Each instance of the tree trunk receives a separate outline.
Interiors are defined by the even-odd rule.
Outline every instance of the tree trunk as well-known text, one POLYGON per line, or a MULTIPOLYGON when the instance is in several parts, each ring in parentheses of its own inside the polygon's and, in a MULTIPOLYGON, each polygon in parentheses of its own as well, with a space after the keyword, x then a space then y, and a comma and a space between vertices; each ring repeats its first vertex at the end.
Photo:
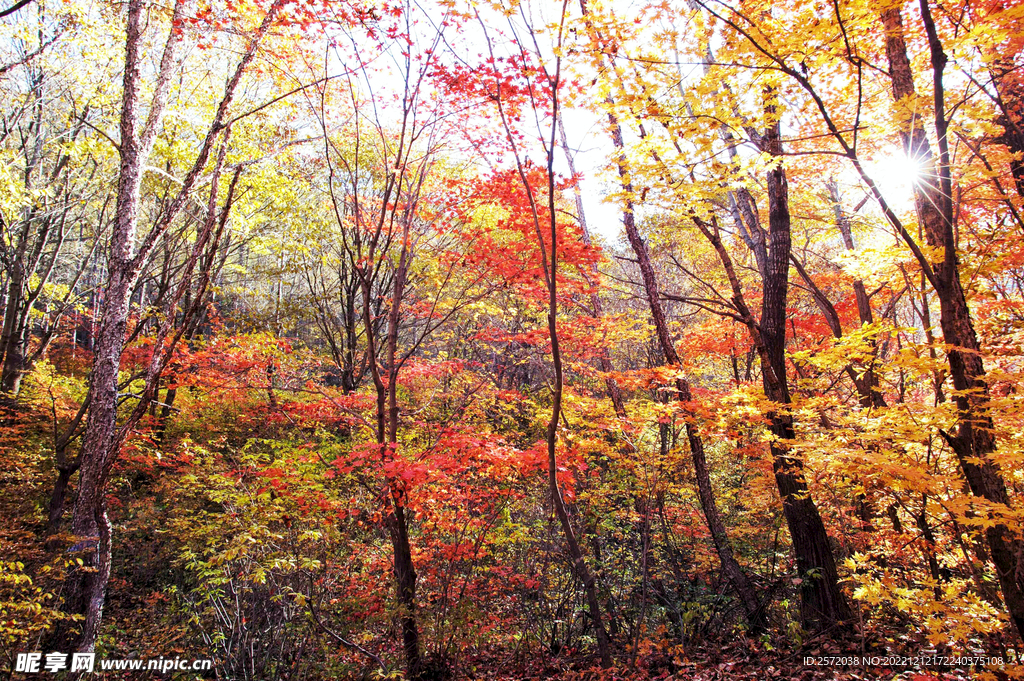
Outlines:
POLYGON ((392 513, 388 516, 387 523, 394 554, 394 570, 398 591, 398 597, 401 608, 401 621, 403 645, 409 679, 418 679, 422 672, 422 663, 420 649, 419 634, 416 615, 416 584, 417 578, 411 554, 411 545, 408 533, 408 524, 404 507, 396 504, 392 513))
MULTIPOLYGON (((742 604, 749 624, 755 631, 764 625, 764 612, 753 585, 734 556, 725 526, 718 508, 710 478, 703 441, 693 423, 687 422, 685 427, 698 488, 698 495, 703 513, 724 573, 742 604)), ((626 208, 623 213, 623 220, 628 240, 637 258, 648 303, 661 349, 668 364, 679 366, 680 359, 670 335, 659 293, 657 279, 651 263, 647 247, 636 227, 632 201, 627 198, 626 208)), ((693 401, 689 383, 684 379, 677 379, 676 386, 679 400, 684 403, 693 401)), ((627 197, 632 193, 624 158, 620 156, 619 171, 627 197)), ((622 144, 621 131, 615 118, 609 115, 612 124, 614 144, 621 154, 622 144)))
MULTIPOLYGON (((90 387, 91 401, 82 444, 82 460, 78 495, 71 527, 76 542, 68 552, 83 560, 83 565, 70 573, 65 584, 65 613, 85 615, 84 624, 74 648, 85 653, 93 650, 101 618, 110 566, 110 527, 106 515, 105 487, 110 466, 113 462, 112 449, 116 424, 118 372, 128 320, 128 298, 130 288, 116 266, 111 266, 111 277, 97 339, 96 352, 90 387)), ((115 242, 112 249, 116 254, 124 239, 115 242)), ((123 214, 134 216, 129 205, 123 214)))
MULTIPOLYGON (((386 258, 388 254, 376 255, 377 237, 369 245, 368 265, 353 263, 362 285, 363 321, 367 345, 368 364, 376 394, 376 436, 382 466, 394 460, 398 445, 397 438, 400 412, 396 392, 398 374, 397 353, 398 331, 401 307, 411 254, 409 249, 409 215, 403 224, 401 253, 392 285, 385 350, 387 374, 387 383, 378 360, 377 329, 371 304, 373 297, 373 276, 378 267, 377 258, 386 258)), ((393 571, 396 583, 407 675, 409 679, 420 679, 423 670, 416 610, 416 574, 411 552, 408 521, 405 511, 406 490, 400 478, 386 473, 387 494, 385 522, 393 552, 393 571)), ((390 177, 381 204, 381 214, 378 235, 383 224, 394 180, 390 177)))
MULTIPOLYGON (((755 632, 764 626, 765 612, 752 583, 736 559, 717 505, 710 479, 703 442, 694 425, 688 422, 685 426, 697 483, 699 499, 722 569, 743 606, 748 623, 755 632)), ((630 177, 621 124, 615 114, 609 111, 608 118, 612 141, 617 153, 616 164, 625 201, 622 217, 628 240, 639 264, 645 293, 655 326, 658 341, 667 362, 671 365, 680 365, 680 360, 670 334, 662 305, 656 276, 650 261, 648 249, 636 226, 633 197, 634 189, 630 177)), ((685 379, 679 379, 676 383, 679 401, 692 402, 689 384, 685 379)), ((583 17, 589 16, 585 0, 579 0, 583 17)), ((605 101, 610 106, 615 103, 609 94, 605 101)), ((588 21, 588 30, 596 30, 588 21)))
MULTIPOLYGON (((703 513, 724 573, 740 600, 751 628, 757 630, 763 627, 765 614, 754 587, 733 554, 727 532, 719 511, 710 480, 703 441, 693 423, 687 422, 685 427, 698 488, 698 495, 703 513)), ((668 364, 679 366, 680 359, 670 335, 660 296, 656 275, 651 264, 648 249, 636 226, 632 197, 633 189, 626 162, 621 127, 616 117, 608 113, 614 146, 618 153, 618 170, 626 201, 623 218, 627 238, 638 261, 645 293, 654 324, 659 344, 668 364)), ((679 400, 685 403, 693 401, 689 383, 684 379, 677 379, 676 386, 679 400)))
MULTIPOLYGON (((922 0, 921 5, 931 55, 936 132, 940 151, 937 162, 920 118, 914 114, 902 125, 901 136, 906 154, 926 169, 914 186, 916 208, 926 241, 935 251, 935 262, 920 262, 935 289, 940 302, 940 323, 945 343, 958 413, 957 431, 953 434, 941 433, 958 458, 972 493, 993 503, 1009 507, 1009 499, 1005 483, 998 467, 989 457, 996 449, 992 420, 988 413, 989 393, 980 347, 960 278, 948 154, 942 76, 946 58, 934 28, 927 0, 922 0)), ((992 562, 996 570, 1007 610, 1019 634, 1024 639, 1024 570, 1021 565, 1023 544, 1002 521, 985 528, 992 562)), ((916 95, 899 6, 881 13, 895 101, 912 103, 916 95)))
POLYGON ((764 273, 760 333, 764 349, 762 357, 762 381, 766 396, 778 405, 778 409, 768 414, 774 438, 770 446, 774 471, 801 578, 801 617, 805 627, 814 630, 826 628, 851 619, 852 613, 839 587, 837 571, 828 536, 816 505, 809 492, 803 473, 803 461, 789 454, 788 444, 795 436, 792 417, 787 408, 791 401, 787 380, 785 360, 786 325, 791 236, 787 177, 781 163, 782 151, 780 128, 773 102, 776 93, 770 88, 765 92, 767 124, 763 142, 763 149, 781 162, 767 174, 769 213, 768 256, 764 273))
POLYGON ((552 130, 547 150, 546 179, 546 215, 550 238, 550 260, 546 256, 541 215, 534 192, 517 154, 516 161, 523 187, 528 196, 537 236, 539 253, 548 291, 547 320, 554 376, 551 414, 546 433, 549 491, 554 511, 559 520, 576 576, 583 585, 589 612, 595 632, 602 666, 608 668, 612 665, 611 642, 603 621, 595 576, 587 565, 574 529, 557 480, 557 454, 558 426, 562 412, 564 377, 557 322, 558 306, 557 274, 558 268, 558 240, 554 162, 557 122, 560 116, 558 94, 561 59, 553 77, 548 76, 552 94, 552 130))
MULTIPOLYGON (((859 394, 861 406, 866 408, 887 406, 879 386, 879 380, 870 362, 860 377, 854 377, 854 382, 859 394)), ((855 249, 850 221, 842 206, 838 187, 834 181, 828 181, 827 188, 832 202, 836 225, 842 237, 846 249, 852 253, 855 249)), ((862 279, 854 279, 853 284, 859 319, 862 326, 872 324, 874 321, 869 298, 862 279)), ((873 359, 876 351, 874 340, 871 341, 873 359)))
MULTIPOLYGON (((407 495, 404 485, 399 480, 391 480, 390 484, 392 496, 393 511, 389 519, 394 555, 394 568, 402 611, 403 644, 410 678, 418 678, 422 671, 422 664, 416 612, 416 574, 411 554, 408 522, 405 510, 407 495)), ((397 396, 398 367, 398 331, 400 315, 411 258, 410 241, 410 225, 411 215, 407 214, 403 221, 402 244, 398 267, 395 274, 387 337, 386 360, 388 364, 388 384, 386 388, 388 401, 386 450, 390 457, 396 456, 398 445, 397 437, 400 413, 397 396)))
POLYGON ((7 346, 3 361, 2 376, 0 380, 0 391, 12 395, 17 395, 20 391, 21 384, 27 368, 26 347, 27 347, 29 326, 23 324, 12 336, 7 346))
POLYGON ((53 535, 59 532, 61 521, 64 511, 66 497, 70 479, 76 469, 70 466, 58 467, 58 475, 55 481, 48 507, 47 535, 53 535))
POLYGON ((9 275, 2 333, 0 337, 0 352, 3 352, 2 375, 0 375, 0 391, 12 395, 16 395, 20 386, 21 369, 24 362, 23 331, 19 323, 23 316, 22 312, 24 303, 24 247, 18 249, 16 256, 17 259, 9 275))
MULTIPOLYGON (((419 679, 422 669, 422 663, 416 614, 416 574, 412 558, 407 519, 404 510, 404 494, 399 482, 388 476, 388 507, 385 514, 385 522, 393 552, 393 570, 396 583, 407 675, 411 679, 419 679)), ((376 339, 370 304, 371 296, 370 273, 365 271, 363 289, 364 317, 370 370, 376 392, 377 442, 381 452, 382 465, 393 459, 397 445, 397 401, 393 393, 385 383, 376 358, 376 339)), ((391 313, 396 317, 400 302, 393 292, 391 313)), ((392 363, 388 374, 397 374, 392 363)))
MULTIPOLYGON (((604 667, 610 667, 612 663, 609 638, 603 623, 595 578, 587 565, 574 531, 557 479, 557 428, 561 412, 563 392, 563 376, 557 331, 556 316, 557 312, 556 299, 555 270, 553 266, 548 283, 550 292, 548 322, 555 375, 555 383, 553 391, 552 415, 548 425, 546 436, 548 455, 548 467, 549 489, 553 507, 560 523, 576 576, 583 583, 585 595, 598 643, 599 653, 604 667)), ((557 248, 557 240, 552 240, 552 266, 556 264, 554 254, 557 248)))

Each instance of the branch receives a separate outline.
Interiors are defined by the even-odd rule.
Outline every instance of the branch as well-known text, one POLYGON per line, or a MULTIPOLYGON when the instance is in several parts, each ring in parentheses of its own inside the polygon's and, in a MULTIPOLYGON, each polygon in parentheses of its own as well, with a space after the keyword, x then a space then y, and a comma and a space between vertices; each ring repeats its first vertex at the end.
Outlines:
MULTIPOLYGON (((328 635, 343 645, 373 660, 385 674, 388 674, 388 668, 380 658, 370 651, 347 639, 328 628, 320 619, 313 604, 313 599, 309 599, 310 613, 315 623, 328 635)), ((311 576, 309 581, 313 582, 311 576)))
POLYGON ((59 39, 62 35, 64 31, 60 31, 35 50, 29 53, 19 60, 2 66, 0 66, 0 76, 16 67, 27 63, 42 53, 48 47, 59 39))
POLYGON ((10 7, 4 10, 0 11, 0 18, 3 18, 12 14, 16 12, 34 1, 32 0, 20 0, 10 7))

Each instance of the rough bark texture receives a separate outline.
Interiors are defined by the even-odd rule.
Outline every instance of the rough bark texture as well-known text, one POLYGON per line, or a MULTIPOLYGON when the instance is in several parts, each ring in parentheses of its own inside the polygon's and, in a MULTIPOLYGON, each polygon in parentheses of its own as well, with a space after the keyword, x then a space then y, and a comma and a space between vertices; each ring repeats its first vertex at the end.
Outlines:
MULTIPOLYGON (((935 261, 922 260, 921 264, 936 291, 940 306, 940 324, 945 342, 950 346, 947 356, 958 412, 957 432, 945 436, 957 456, 972 493, 993 503, 1010 506, 1006 486, 998 467, 988 457, 996 448, 991 419, 988 413, 989 393, 980 347, 960 278, 946 132, 942 76, 946 58, 933 25, 928 0, 921 0, 922 15, 928 36, 932 67, 936 135, 939 147, 938 159, 933 153, 920 117, 910 113, 916 93, 899 7, 893 8, 882 13, 886 49, 895 100, 906 115, 901 116, 901 136, 906 154, 926 168, 914 188, 918 218, 927 243, 935 249, 935 261)), ((1019 634, 1024 638, 1024 570, 1021 565, 1022 543, 1002 522, 985 529, 992 561, 997 573, 1006 607, 1019 634)))
POLYGON ((1019 196, 1024 198, 1024 130, 1022 130, 1022 123, 1024 116, 1019 110, 1024 107, 1018 104, 1015 108, 1012 104, 996 119, 1003 127, 1005 132, 996 139, 1004 144, 1013 155, 1009 163, 1016 191, 1019 196))
MULTIPOLYGON (((802 618, 808 628, 821 628, 847 620, 852 616, 838 585, 836 569, 827 535, 816 506, 810 496, 803 474, 803 464, 801 459, 787 455, 786 442, 794 437, 792 418, 784 410, 769 414, 772 432, 778 438, 772 443, 773 467, 801 576, 802 618)), ((784 406, 790 401, 784 366, 779 366, 770 358, 785 354, 776 347, 772 353, 763 334, 763 324, 759 324, 745 301, 741 284, 732 260, 720 237, 716 220, 710 223, 695 217, 695 223, 716 250, 726 272, 733 294, 732 301, 740 318, 748 328, 752 343, 761 360, 764 390, 768 398, 784 406)), ((775 241, 769 240, 765 272, 779 276, 784 266, 776 258, 788 257, 788 237, 777 236, 775 241)), ((781 322, 775 315, 775 327, 783 336, 772 340, 777 345, 785 341, 784 316, 781 322)), ((782 299, 778 279, 772 282, 776 290, 775 295, 767 298, 775 305, 782 299)))
POLYGON ((116 424, 118 374, 128 318, 128 300, 133 282, 132 254, 138 219, 142 170, 145 159, 138 132, 139 118, 139 50, 141 42, 142 3, 136 0, 128 5, 125 70, 122 96, 120 165, 116 214, 109 255, 109 277, 105 291, 104 305, 96 339, 93 370, 90 379, 91 402, 83 438, 79 488, 71 530, 77 541, 68 551, 83 560, 84 567, 69 574, 65 589, 64 612, 84 615, 84 624, 74 646, 79 651, 93 651, 101 619, 110 567, 110 526, 106 515, 105 486, 108 461, 116 424))
POLYGON ((25 254, 21 252, 10 273, 6 298, 7 304, 4 316, 3 330, 0 339, 0 349, 3 353, 2 374, 0 378, 0 391, 14 395, 19 391, 24 361, 25 327, 19 323, 22 316, 24 291, 24 266, 21 261, 25 254))
MULTIPOLYGON (((106 511, 105 491, 107 480, 131 421, 119 432, 117 428, 118 376, 127 331, 130 299, 141 270, 162 234, 183 208, 204 169, 213 146, 227 126, 227 115, 237 88, 258 47, 283 6, 285 0, 275 0, 254 34, 228 83, 214 119, 177 196, 136 250, 141 183, 144 167, 154 143, 166 102, 181 35, 172 28, 167 37, 145 123, 140 120, 141 50, 144 45, 142 19, 144 8, 142 0, 130 0, 127 7, 126 46, 120 125, 120 160, 115 217, 108 256, 108 278, 104 291, 104 303, 98 327, 90 385, 90 405, 82 442, 80 477, 71 530, 76 539, 68 553, 83 560, 83 566, 69 574, 64 584, 64 612, 83 616, 80 634, 63 625, 54 632, 55 649, 93 651, 101 622, 111 561, 111 530, 106 511)), ((159 378, 158 357, 154 354, 141 407, 147 406, 155 387, 151 379, 159 378)), ((182 18, 184 3, 176 3, 171 21, 175 27, 182 18)))

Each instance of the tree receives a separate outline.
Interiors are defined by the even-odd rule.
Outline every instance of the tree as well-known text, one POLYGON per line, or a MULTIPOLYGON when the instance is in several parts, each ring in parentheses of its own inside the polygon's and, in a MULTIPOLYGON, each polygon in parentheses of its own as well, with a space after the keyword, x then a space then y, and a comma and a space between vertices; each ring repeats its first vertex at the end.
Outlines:
MULTIPOLYGON (((452 127, 429 88, 429 75, 437 65, 436 53, 443 40, 449 17, 441 18, 435 31, 422 36, 415 27, 414 8, 406 4, 390 32, 406 43, 380 45, 381 52, 394 60, 395 70, 378 72, 364 63, 346 78, 347 106, 343 113, 352 120, 343 130, 352 142, 342 141, 329 126, 329 112, 334 115, 326 84, 320 91, 314 112, 323 133, 328 195, 338 236, 338 256, 332 263, 339 271, 336 294, 346 308, 342 325, 344 353, 333 340, 334 321, 321 318, 333 356, 343 373, 343 389, 351 391, 364 371, 370 375, 375 396, 373 435, 384 486, 380 493, 384 523, 390 540, 407 675, 418 679, 426 671, 417 613, 417 576, 412 547, 410 497, 413 477, 399 437, 403 425, 398 390, 402 370, 429 336, 478 296, 479 280, 462 271, 465 257, 442 258, 433 290, 425 290, 417 280, 417 260, 434 251, 435 259, 451 247, 461 248, 460 215, 453 209, 459 194, 446 195, 443 184, 433 178, 452 127), (373 80, 385 74, 398 79, 400 91, 394 94, 379 90, 373 80), (378 112, 390 95, 397 99, 399 116, 392 124, 378 112), (354 354, 360 341, 353 326, 357 317, 361 322, 362 366, 355 374, 354 354)), ((363 60, 357 49, 353 57, 363 60)))
POLYGON ((37 7, 34 31, 18 40, 23 57, 2 68, 11 73, 5 78, 4 149, 17 159, 5 175, 5 198, 0 223, 3 236, 0 257, 5 287, 3 325, 0 340, 2 363, 0 390, 12 397, 18 396, 23 376, 46 353, 63 319, 78 304, 83 274, 92 266, 93 253, 107 222, 111 188, 97 179, 98 170, 109 165, 109 155, 96 148, 97 139, 90 128, 96 117, 82 98, 93 86, 79 81, 81 74, 61 71, 61 56, 44 53, 56 39, 68 31, 73 12, 50 17, 37 7), (65 256, 69 249, 77 256, 73 263, 65 256), (33 335, 39 336, 33 348, 33 335))
POLYGON ((236 92, 259 47, 284 5, 286 0, 274 0, 260 20, 258 27, 246 40, 245 50, 226 86, 225 91, 203 141, 175 199, 137 246, 141 184, 146 162, 155 143, 177 60, 176 52, 184 37, 185 3, 176 2, 145 122, 139 113, 142 78, 143 15, 145 8, 142 0, 134 0, 128 4, 124 75, 120 122, 120 164, 114 223, 111 230, 104 304, 97 333, 94 365, 90 378, 90 404, 83 434, 78 492, 71 529, 78 542, 69 550, 82 558, 83 567, 69 575, 64 598, 64 611, 85 616, 80 634, 77 638, 77 650, 92 651, 99 629, 110 570, 111 532, 106 513, 105 486, 121 443, 116 431, 118 396, 118 376, 128 322, 129 302, 134 284, 154 247, 189 199, 218 140, 224 150, 231 123, 229 111, 236 92))
MULTIPOLYGON (((622 126, 614 110, 615 100, 610 94, 605 101, 612 141, 617 154, 615 161, 624 199, 623 222, 627 238, 636 257, 646 298, 653 320, 660 348, 670 366, 680 366, 680 358, 670 334, 656 274, 652 266, 648 249, 636 225, 633 176, 626 151, 622 126)), ((764 625, 764 609, 750 580, 735 557, 713 490, 703 442, 696 425, 688 420, 685 426, 696 478, 701 506, 723 569, 742 603, 749 622, 755 630, 764 625)), ((676 388, 680 402, 689 404, 693 399, 689 381, 681 377, 676 380, 676 388)), ((599 52, 598 63, 600 68, 611 71, 608 76, 621 84, 621 74, 606 66, 603 54, 599 52)), ((593 39, 599 46, 605 40, 588 17, 588 29, 593 32, 593 39)), ((641 137, 647 137, 643 123, 638 122, 641 137)), ((586 3, 580 3, 584 16, 589 17, 586 3)))
MULTIPOLYGON (((558 518, 575 573, 583 586, 603 667, 612 665, 611 643, 602 615, 595 577, 587 565, 558 480, 558 433, 563 407, 564 375, 558 323, 559 297, 558 278, 559 229, 556 206, 556 179, 554 167, 558 144, 557 136, 562 78, 562 55, 569 0, 564 0, 553 37, 553 65, 549 67, 540 51, 537 31, 528 17, 525 5, 516 7, 525 22, 530 44, 516 34, 514 46, 518 54, 509 59, 509 66, 521 68, 522 85, 502 87, 507 76, 499 71, 494 73, 493 97, 527 201, 529 216, 535 234, 547 297, 547 330, 552 360, 553 377, 551 414, 546 431, 549 494, 555 514, 558 518), (510 95, 522 105, 531 107, 537 126, 537 135, 546 161, 539 179, 524 159, 520 147, 522 135, 513 125, 506 98, 510 95), (545 119, 551 131, 546 135, 542 127, 545 119)), ((477 17, 485 31, 491 65, 499 66, 484 23, 478 12, 477 17)), ((514 36, 516 26, 509 24, 514 36)))

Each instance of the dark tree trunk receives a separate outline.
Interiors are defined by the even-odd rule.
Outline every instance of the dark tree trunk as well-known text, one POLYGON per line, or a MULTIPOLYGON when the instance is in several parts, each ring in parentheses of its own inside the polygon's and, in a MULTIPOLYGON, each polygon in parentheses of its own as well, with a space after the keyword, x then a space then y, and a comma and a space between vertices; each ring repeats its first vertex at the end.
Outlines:
POLYGON ((763 149, 781 162, 768 172, 767 183, 769 210, 768 254, 764 273, 760 332, 764 350, 762 356, 762 381, 766 396, 780 407, 768 415, 774 437, 770 446, 773 459, 773 468, 801 577, 801 616, 805 626, 811 629, 823 629, 851 619, 852 613, 838 583, 837 569, 827 533, 815 503, 809 492, 803 473, 803 461, 789 453, 789 444, 795 437, 792 417, 787 407, 791 402, 787 381, 785 358, 788 281, 791 250, 790 216, 786 172, 781 164, 782 152, 779 123, 775 116, 774 91, 766 91, 766 115, 769 119, 763 141, 763 149))
POLYGON ((64 511, 66 498, 71 476, 73 475, 75 468, 65 466, 58 468, 58 474, 52 491, 48 508, 47 535, 53 535, 59 532, 60 526, 64 511))
POLYGON ((154 440, 160 444, 165 440, 171 416, 174 411, 174 405, 178 390, 176 385, 166 390, 154 430, 154 440))
POLYGON ((392 513, 388 516, 387 523, 394 553, 394 570, 398 591, 398 597, 401 608, 401 621, 403 644, 409 678, 418 679, 422 671, 419 636, 416 614, 416 584, 417 578, 411 554, 411 545, 408 533, 408 524, 403 505, 396 505, 392 513))
MULTIPOLYGON (((372 304, 374 289, 374 275, 378 267, 377 259, 389 257, 387 253, 377 254, 377 246, 395 181, 393 175, 388 181, 381 204, 381 213, 376 235, 369 246, 368 264, 353 263, 362 287, 362 316, 367 345, 368 365, 376 393, 376 438, 382 466, 394 461, 398 446, 397 442, 400 413, 396 389, 399 370, 398 361, 398 330, 406 280, 411 256, 409 245, 409 215, 405 216, 401 238, 402 245, 398 264, 392 284, 387 329, 384 345, 386 367, 382 367, 378 359, 377 325, 372 304)), ((406 490, 402 478, 386 473, 385 522, 393 552, 393 564, 408 679, 420 679, 423 669, 416 610, 416 586, 417 576, 411 553, 408 519, 405 513, 406 490)))
MULTIPOLYGON (((703 441, 694 425, 688 422, 685 426, 697 483, 699 500, 723 571, 741 603, 752 630, 759 630, 765 625, 765 610, 752 583, 736 559, 718 508, 710 478, 703 441)), ((679 357, 669 332, 659 292, 657 278, 651 265, 648 249, 636 226, 633 197, 634 190, 630 177, 621 124, 613 113, 609 112, 608 118, 612 141, 618 155, 616 160, 618 173, 625 200, 622 216, 627 238, 637 258, 648 305, 652 315, 659 344, 667 362, 672 365, 680 365, 679 357)), ((679 400, 686 402, 692 401, 689 383, 680 378, 676 384, 679 400)), ((586 0, 580 0, 581 11, 584 17, 588 16, 586 0)), ((615 104, 609 96, 605 102, 615 104)), ((595 30, 588 22, 588 29, 595 30)))
POLYGON ((16 396, 20 391, 21 384, 27 369, 26 349, 28 341, 28 326, 21 328, 19 333, 10 340, 4 359, 2 373, 2 385, 0 385, 0 391, 16 396))
MULTIPOLYGON (((410 678, 418 679, 422 671, 422 663, 416 611, 416 585, 417 577, 411 554, 408 520, 405 512, 406 490, 403 483, 394 479, 390 482, 393 509, 389 519, 390 532, 394 551, 394 568, 402 614, 403 644, 410 678)), ((412 254, 409 245, 411 216, 407 214, 403 222, 402 247, 394 279, 391 307, 389 314, 386 355, 388 370, 387 401, 387 434, 385 446, 389 457, 395 456, 398 446, 398 429, 400 414, 397 396, 398 372, 398 336, 400 313, 412 254)))

